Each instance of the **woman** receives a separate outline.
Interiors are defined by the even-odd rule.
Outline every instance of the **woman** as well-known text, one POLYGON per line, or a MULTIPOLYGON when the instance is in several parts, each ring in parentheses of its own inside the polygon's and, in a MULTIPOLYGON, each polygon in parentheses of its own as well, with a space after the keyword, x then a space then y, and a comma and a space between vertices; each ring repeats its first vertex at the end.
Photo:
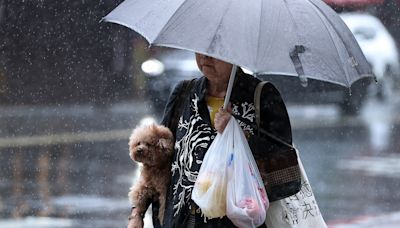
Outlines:
MULTIPOLYGON (((254 92, 256 87, 260 80, 238 69, 231 96, 228 111, 222 110, 223 103, 230 75, 232 64, 210 57, 196 53, 197 65, 204 76, 195 80, 187 96, 182 100, 177 101, 178 95, 183 88, 183 83, 178 84, 169 98, 161 124, 176 130, 175 135, 175 154, 172 163, 172 176, 167 197, 167 203, 162 227, 235 227, 228 218, 212 219, 205 222, 200 211, 191 199, 191 193, 199 171, 201 163, 208 148, 218 132, 223 132, 232 115, 236 119, 250 142, 255 139, 258 128, 255 123, 254 92), (184 101, 182 112, 178 117, 174 115, 174 105, 184 101), (171 126, 174 118, 179 118, 177 126, 171 126)), ((260 126, 290 144, 292 143, 291 127, 285 106, 278 91, 269 83, 264 86, 262 93, 261 116, 260 126)), ((256 160, 262 159, 262 154, 258 154, 252 149, 256 160)), ((158 223, 153 216, 154 226, 159 227, 158 223)), ((133 209, 132 214, 135 214, 133 209)))

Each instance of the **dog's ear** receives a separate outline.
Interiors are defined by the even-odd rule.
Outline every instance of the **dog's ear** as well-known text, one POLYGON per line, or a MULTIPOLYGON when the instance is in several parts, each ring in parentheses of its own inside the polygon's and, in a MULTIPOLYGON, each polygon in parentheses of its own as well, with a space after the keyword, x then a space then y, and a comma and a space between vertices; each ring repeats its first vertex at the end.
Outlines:
POLYGON ((158 141, 158 145, 162 148, 164 149, 171 150, 173 146, 173 143, 171 139, 169 138, 160 138, 158 141))
POLYGON ((166 127, 162 125, 153 125, 153 130, 158 133, 157 134, 160 138, 171 139, 173 138, 173 135, 169 128, 166 127))
POLYGON ((173 147, 174 139, 172 132, 167 127, 160 125, 154 125, 153 128, 159 138, 158 139, 158 143, 157 143, 159 147, 166 150, 170 153, 173 151, 173 147))

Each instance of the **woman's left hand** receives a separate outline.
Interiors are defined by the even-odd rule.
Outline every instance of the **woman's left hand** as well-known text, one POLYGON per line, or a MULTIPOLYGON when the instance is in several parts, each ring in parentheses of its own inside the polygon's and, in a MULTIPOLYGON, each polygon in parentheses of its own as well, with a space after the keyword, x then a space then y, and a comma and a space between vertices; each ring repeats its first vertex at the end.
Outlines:
POLYGON ((232 109, 230 104, 229 103, 227 110, 223 110, 223 108, 220 108, 219 112, 215 114, 214 125, 215 129, 220 133, 222 134, 232 115, 231 116, 232 109))

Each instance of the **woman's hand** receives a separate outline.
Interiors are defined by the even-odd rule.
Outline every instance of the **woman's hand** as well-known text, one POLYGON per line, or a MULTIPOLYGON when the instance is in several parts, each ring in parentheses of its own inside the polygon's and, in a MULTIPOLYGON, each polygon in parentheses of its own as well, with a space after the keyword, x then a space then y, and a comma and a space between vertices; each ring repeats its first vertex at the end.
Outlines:
POLYGON ((219 112, 215 114, 214 122, 214 126, 217 131, 222 134, 232 115, 231 116, 232 109, 230 104, 229 103, 227 110, 223 110, 223 108, 220 108, 219 112))
POLYGON ((137 211, 137 208, 133 208, 130 216, 129 217, 129 221, 127 227, 128 228, 143 228, 144 224, 143 220, 143 216, 137 211))
POLYGON ((144 225, 143 220, 143 219, 138 217, 136 218, 130 219, 128 224, 127 228, 143 228, 144 225))

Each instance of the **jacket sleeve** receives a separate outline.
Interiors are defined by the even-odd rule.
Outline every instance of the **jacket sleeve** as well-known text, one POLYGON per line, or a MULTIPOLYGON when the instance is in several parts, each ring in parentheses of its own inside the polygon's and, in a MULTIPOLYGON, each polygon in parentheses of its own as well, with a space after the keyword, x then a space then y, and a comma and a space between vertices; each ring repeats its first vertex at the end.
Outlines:
MULTIPOLYGON (((164 112, 162 119, 160 123, 161 124, 171 129, 172 120, 174 114, 174 110, 175 102, 177 99, 183 87, 184 81, 180 81, 175 87, 171 93, 165 107, 164 112)), ((159 202, 155 200, 151 201, 153 202, 148 202, 152 204, 152 208, 153 216, 152 214, 153 228, 157 228, 161 227, 160 222, 158 219, 159 206, 159 202)))
POLYGON ((164 110, 164 113, 161 122, 159 123, 171 129, 171 126, 173 115, 174 110, 175 102, 179 94, 182 89, 184 82, 185 81, 180 81, 175 87, 171 93, 168 100, 164 110))
MULTIPOLYGON (((260 110, 260 127, 271 134, 289 144, 292 144, 292 135, 291 126, 285 103, 284 102, 279 92, 272 83, 265 84, 261 93, 260 110)), ((281 149, 285 147, 283 144, 278 142, 263 134, 259 135, 255 134, 249 138, 249 144, 253 153, 256 158, 261 158, 266 152, 281 149)))

